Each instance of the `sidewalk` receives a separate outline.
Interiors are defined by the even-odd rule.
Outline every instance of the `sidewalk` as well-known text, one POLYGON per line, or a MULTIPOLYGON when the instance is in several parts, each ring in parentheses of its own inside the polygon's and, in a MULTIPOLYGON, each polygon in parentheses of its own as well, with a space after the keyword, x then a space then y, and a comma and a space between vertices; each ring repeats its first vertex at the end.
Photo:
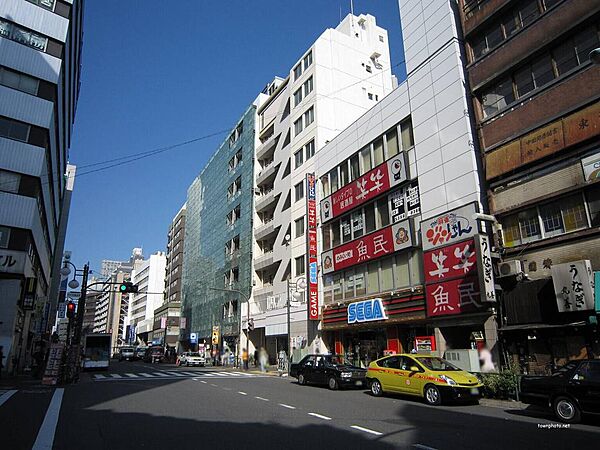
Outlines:
POLYGON ((483 406, 515 410, 522 410, 526 409, 529 405, 519 401, 511 400, 503 400, 495 399, 481 398, 478 403, 483 406))

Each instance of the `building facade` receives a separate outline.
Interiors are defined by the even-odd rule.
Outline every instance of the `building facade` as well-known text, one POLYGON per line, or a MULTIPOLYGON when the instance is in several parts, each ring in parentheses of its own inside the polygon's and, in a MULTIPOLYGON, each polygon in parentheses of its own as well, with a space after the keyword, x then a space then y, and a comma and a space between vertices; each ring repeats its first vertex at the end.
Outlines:
POLYGON ((101 272, 100 277, 105 278, 110 277, 113 272, 122 264, 122 261, 110 260, 106 260, 106 259, 101 261, 101 272))
POLYGON ((180 323, 180 317, 182 290, 183 262, 185 230, 186 206, 185 203, 174 218, 169 228, 167 243, 164 297, 163 304, 155 310, 154 319, 153 340, 162 342, 174 347, 179 348, 180 323), (165 334, 167 335, 166 341, 165 334))
MULTIPOLYGON (((391 71, 387 31, 377 25, 375 17, 368 15, 347 15, 335 29, 326 29, 301 56, 285 78, 276 78, 263 92, 269 96, 258 109, 257 133, 260 143, 255 152, 256 163, 254 180, 255 198, 253 251, 254 255, 254 289, 250 312, 254 328, 250 333, 251 348, 264 346, 273 360, 280 349, 289 352, 287 317, 287 279, 294 283, 306 276, 308 262, 306 258, 307 238, 306 175, 315 171, 315 156, 323 146, 362 114, 375 105, 392 90, 394 80, 391 71)), ((290 308, 290 336, 296 359, 302 354, 320 347, 317 320, 308 320, 307 294, 303 293, 303 299, 290 308)), ((242 327, 247 334, 248 315, 244 315, 242 327)))
POLYGON ((67 181, 67 162, 79 90, 82 42, 83 1, 62 1, 36 2, 20 0, 5 0, 0 6, 0 261, 0 296, 3 300, 0 309, 0 344, 3 348, 5 370, 18 371, 30 363, 34 347, 47 340, 49 311, 56 307, 56 298, 50 298, 51 279, 60 275, 53 270, 59 270, 64 243, 60 236, 61 224, 67 211, 63 202, 67 181))
POLYGON ((230 134, 215 152, 199 175, 189 187, 186 204, 186 219, 184 248, 182 314, 187 322, 181 336, 187 345, 195 345, 190 340, 190 334, 195 333, 199 342, 211 343, 213 327, 217 329, 218 343, 214 345, 214 350, 222 351, 225 346, 232 351, 238 350, 240 327, 240 307, 252 293, 252 257, 253 159, 255 144, 255 118, 257 102, 248 107, 230 134), (243 293, 218 291, 211 288, 234 290, 243 293))
POLYGON ((466 43, 466 67, 485 172, 490 211, 502 225, 502 239, 498 242, 503 258, 499 266, 499 282, 503 290, 501 305, 501 336, 506 357, 526 373, 547 373, 550 368, 575 358, 598 357, 600 350, 594 298, 590 285, 593 272, 600 270, 599 233, 600 188, 597 182, 600 139, 600 67, 589 60, 589 51, 600 46, 600 2, 580 0, 534 0, 522 1, 490 0, 477 2, 460 1, 459 11, 466 43))

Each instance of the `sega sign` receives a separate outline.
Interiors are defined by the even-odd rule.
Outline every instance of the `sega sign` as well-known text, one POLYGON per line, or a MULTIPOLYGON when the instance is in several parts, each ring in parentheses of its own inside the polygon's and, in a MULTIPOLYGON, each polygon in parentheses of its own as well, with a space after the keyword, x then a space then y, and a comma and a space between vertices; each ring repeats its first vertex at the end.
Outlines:
POLYGON ((386 315, 383 303, 381 298, 372 299, 349 304, 347 311, 347 320, 349 324, 373 321, 384 320, 388 319, 387 315, 386 315))

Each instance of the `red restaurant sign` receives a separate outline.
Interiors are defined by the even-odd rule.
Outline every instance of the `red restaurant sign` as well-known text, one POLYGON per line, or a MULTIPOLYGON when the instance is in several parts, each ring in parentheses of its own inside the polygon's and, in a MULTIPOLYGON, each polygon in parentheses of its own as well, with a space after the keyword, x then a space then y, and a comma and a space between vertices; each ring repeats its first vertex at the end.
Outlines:
POLYGON ((318 284, 317 241, 316 199, 316 179, 314 173, 310 173, 306 175, 307 187, 307 252, 308 256, 307 261, 308 286, 309 306, 308 311, 310 320, 319 320, 318 284))
POLYGON ((352 209, 383 193, 392 187, 402 183, 407 180, 404 153, 400 153, 332 194, 321 202, 321 218, 324 223, 352 209))

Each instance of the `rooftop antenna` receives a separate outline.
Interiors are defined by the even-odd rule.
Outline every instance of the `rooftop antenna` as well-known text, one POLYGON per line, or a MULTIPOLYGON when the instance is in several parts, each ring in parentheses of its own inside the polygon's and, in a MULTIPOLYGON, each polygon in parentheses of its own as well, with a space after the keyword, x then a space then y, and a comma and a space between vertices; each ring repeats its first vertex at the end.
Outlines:
POLYGON ((350 0, 351 19, 351 26, 353 33, 354 31, 354 15, 353 0, 350 0))

